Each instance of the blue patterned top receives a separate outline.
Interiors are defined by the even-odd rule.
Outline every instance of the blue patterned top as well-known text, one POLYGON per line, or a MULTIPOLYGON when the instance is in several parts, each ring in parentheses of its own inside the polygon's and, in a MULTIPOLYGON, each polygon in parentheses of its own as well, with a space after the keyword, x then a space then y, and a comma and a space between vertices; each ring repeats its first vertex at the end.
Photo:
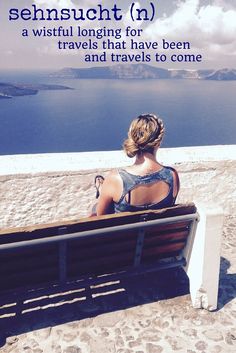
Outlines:
POLYGON ((176 197, 173 196, 174 181, 173 177, 174 169, 170 167, 163 167, 161 170, 153 173, 142 176, 135 175, 130 173, 123 169, 119 169, 118 172, 123 182, 123 191, 119 201, 114 203, 114 207, 115 213, 124 212, 132 212, 150 209, 158 209, 173 206, 175 202, 176 197), (139 185, 143 185, 155 182, 156 181, 162 181, 166 182, 169 186, 169 191, 167 196, 158 203, 154 203, 142 205, 131 205, 126 199, 126 195, 129 195, 130 191, 139 185))

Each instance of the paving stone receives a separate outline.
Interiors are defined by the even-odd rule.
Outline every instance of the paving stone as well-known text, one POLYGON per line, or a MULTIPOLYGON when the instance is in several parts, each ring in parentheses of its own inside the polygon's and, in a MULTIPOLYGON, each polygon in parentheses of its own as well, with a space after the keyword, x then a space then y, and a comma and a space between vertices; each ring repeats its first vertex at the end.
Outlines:
POLYGON ((39 342, 35 339, 31 339, 27 340, 27 343, 29 347, 34 349, 39 347, 39 342))
MULTIPOLYGON (((209 351, 211 352, 209 353, 221 353, 222 351, 222 347, 218 345, 214 345, 216 346, 211 347, 209 351)), ((226 353, 228 353, 227 351, 226 353)))
POLYGON ((214 329, 210 329, 203 332, 203 334, 209 339, 213 341, 221 341, 223 340, 223 336, 221 332, 218 330, 214 329))
POLYGON ((63 350, 63 353, 79 353, 83 352, 80 350, 82 349, 76 346, 70 346, 66 348, 63 350))
POLYGON ((109 337, 110 334, 108 330, 104 330, 101 335, 103 336, 101 337, 109 337))
POLYGON ((37 348, 33 350, 33 353, 43 353, 43 349, 37 348))
POLYGON ((91 337, 88 333, 84 331, 80 336, 80 340, 83 342, 89 343, 88 342, 90 341, 91 337))
POLYGON ((198 326, 202 326, 207 325, 209 326, 214 324, 215 320, 213 316, 199 317, 199 316, 191 320, 193 325, 198 326))
POLYGON ((38 337, 42 339, 46 339, 51 335, 52 327, 50 327, 48 328, 42 329, 37 331, 37 332, 34 334, 38 337))
POLYGON ((144 330, 143 330, 139 333, 139 337, 140 337, 147 341, 160 341, 163 336, 163 335, 162 331, 154 328, 149 328, 144 330))
POLYGON ((140 346, 142 342, 142 341, 140 338, 134 341, 129 342, 129 344, 128 344, 130 348, 134 348, 140 346))
POLYGON ((228 345, 233 345, 231 346, 235 345, 236 347, 236 339, 235 335, 229 332, 226 334, 225 341, 228 345))
POLYGON ((116 337, 115 341, 115 345, 118 347, 124 347, 125 343, 124 342, 124 338, 123 340, 122 336, 117 336, 119 337, 116 337))
POLYGON ((159 319, 152 320, 154 321, 152 322, 157 328, 161 329, 165 329, 170 326, 170 323, 167 321, 165 321, 159 318, 159 319))
POLYGON ((114 332, 115 332, 116 335, 121 335, 121 329, 120 328, 116 328, 114 332))
POLYGON ((21 348, 16 348, 16 346, 13 350, 12 348, 14 347, 11 347, 7 348, 0 348, 0 352, 3 353, 11 353, 9 352, 14 353, 22 353, 22 348, 20 349, 21 348))
POLYGON ((107 315, 106 313, 106 318, 104 321, 104 316, 102 315, 98 316, 93 320, 93 324, 98 327, 114 327, 123 317, 123 315, 118 313, 114 314, 115 313, 108 313, 107 315))
POLYGON ((198 341, 195 345, 196 349, 202 351, 207 349, 208 345, 206 342, 202 341, 198 341))
POLYGON ((53 349, 53 353, 62 353, 62 349, 60 345, 56 345, 53 349))
POLYGON ((143 328, 146 328, 150 326, 151 324, 151 320, 150 319, 146 319, 148 320, 139 321, 139 325, 143 328))
POLYGON ((232 310, 231 314, 233 318, 236 318, 236 310, 232 310))
POLYGON ((33 353, 33 349, 30 348, 32 347, 26 346, 23 347, 23 352, 26 353, 33 353))
POLYGON ((161 345, 156 345, 151 343, 147 343, 146 346, 146 353, 159 353, 163 352, 163 347, 159 346, 161 345))
POLYGON ((106 340, 104 339, 96 338, 90 341, 90 353, 113 353, 116 351, 115 348, 115 343, 111 341, 106 340))
POLYGON ((173 351, 182 350, 183 350, 186 344, 186 342, 180 337, 176 337, 174 338, 170 336, 165 336, 166 340, 170 345, 173 351))
MULTIPOLYGON (((82 328, 86 328, 91 327, 91 325, 93 321, 93 319, 89 318, 85 319, 80 321, 80 327, 82 328)), ((79 324, 75 323, 75 327, 76 326, 79 324)))
POLYGON ((64 334, 63 337, 63 341, 68 342, 70 342, 76 339, 78 336, 76 332, 72 333, 74 332, 68 332, 64 334))
POLYGON ((183 330, 184 335, 188 336, 188 337, 192 338, 192 339, 197 337, 197 330, 195 329, 189 328, 191 329, 187 329, 183 330))

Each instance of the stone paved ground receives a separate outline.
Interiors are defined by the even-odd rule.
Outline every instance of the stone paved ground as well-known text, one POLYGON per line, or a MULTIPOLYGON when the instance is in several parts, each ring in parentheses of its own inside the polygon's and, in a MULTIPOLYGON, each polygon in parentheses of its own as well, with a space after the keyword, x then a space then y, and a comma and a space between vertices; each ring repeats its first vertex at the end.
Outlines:
POLYGON ((219 309, 214 312, 193 309, 188 292, 188 281, 180 270, 175 276, 171 271, 157 275, 151 274, 121 282, 120 288, 125 288, 126 290, 107 296, 98 297, 90 301, 74 302, 54 308, 42 310, 30 316, 21 317, 17 323, 12 322, 8 325, 4 322, 1 328, 2 339, 0 353, 99 353, 147 353, 172 352, 231 353, 236 352, 236 230, 235 222, 236 217, 231 216, 226 219, 223 238, 219 298, 219 309))

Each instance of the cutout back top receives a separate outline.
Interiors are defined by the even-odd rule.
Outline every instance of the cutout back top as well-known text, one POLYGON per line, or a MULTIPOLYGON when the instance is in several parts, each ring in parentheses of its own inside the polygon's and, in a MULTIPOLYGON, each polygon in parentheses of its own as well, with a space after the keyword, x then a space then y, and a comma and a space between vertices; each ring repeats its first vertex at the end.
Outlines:
POLYGON ((132 174, 123 169, 119 169, 118 172, 123 182, 123 191, 121 196, 118 202, 114 202, 114 209, 115 213, 124 212, 131 212, 140 211, 148 209, 158 209, 173 206, 175 202, 177 195, 173 197, 174 184, 174 180, 173 175, 176 171, 170 167, 163 167, 162 169, 156 172, 142 176, 132 174), (132 190, 141 185, 146 185, 160 182, 160 181, 164 182, 169 185, 169 190, 167 195, 163 199, 158 202, 153 203, 149 203, 142 205, 134 205, 130 203, 131 193, 132 190))

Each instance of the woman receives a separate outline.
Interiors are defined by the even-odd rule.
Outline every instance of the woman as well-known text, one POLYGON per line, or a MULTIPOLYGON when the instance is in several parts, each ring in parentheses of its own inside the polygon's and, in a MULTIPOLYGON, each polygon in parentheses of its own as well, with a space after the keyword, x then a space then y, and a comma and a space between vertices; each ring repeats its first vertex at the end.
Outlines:
POLYGON ((179 190, 179 180, 177 172, 172 168, 161 165, 156 159, 156 153, 161 143, 164 133, 164 126, 162 120, 153 114, 144 114, 132 121, 128 134, 128 138, 125 141, 123 146, 126 153, 129 157, 136 157, 133 165, 124 169, 119 169, 111 172, 106 178, 102 186, 96 210, 98 215, 102 215, 114 212, 136 211, 148 209, 157 209, 173 206, 179 190))

